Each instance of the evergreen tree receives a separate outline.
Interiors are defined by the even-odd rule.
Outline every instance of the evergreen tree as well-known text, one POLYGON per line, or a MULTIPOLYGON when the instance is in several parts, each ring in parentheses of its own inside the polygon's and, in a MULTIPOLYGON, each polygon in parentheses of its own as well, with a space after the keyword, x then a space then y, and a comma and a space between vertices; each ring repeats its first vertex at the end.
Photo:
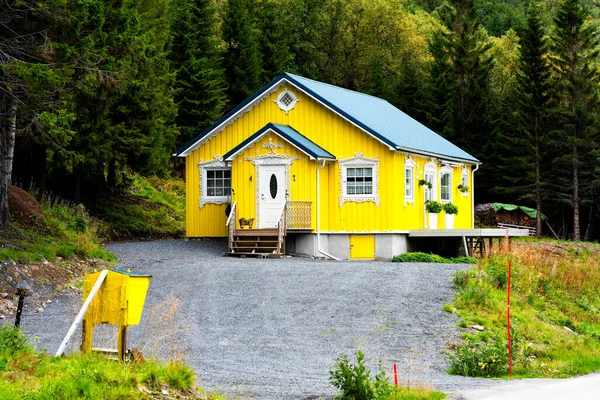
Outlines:
POLYGON ((177 125, 180 131, 179 144, 183 144, 194 137, 221 117, 225 110, 226 101, 225 92, 226 85, 224 80, 220 47, 219 33, 217 29, 217 18, 214 0, 176 0, 172 7, 172 32, 174 37, 171 58, 177 74, 175 88, 177 93, 176 100, 178 106, 177 125))
POLYGON ((228 86, 227 92, 231 106, 235 106, 259 89, 265 82, 261 82, 261 59, 259 48, 258 32, 251 14, 256 6, 256 1, 238 0, 228 0, 224 6, 223 33, 226 49, 224 56, 225 75, 228 86))
POLYGON ((293 69, 293 58, 288 41, 289 37, 287 30, 286 22, 284 17, 285 12, 280 1, 262 0, 258 4, 257 23, 260 30, 259 50, 262 58, 262 69, 261 82, 265 83, 268 82, 283 72, 290 71, 293 69))
POLYGON ((591 163, 593 150, 598 145, 597 114, 599 108, 598 93, 599 74, 595 64, 598 54, 595 29, 585 23, 589 13, 582 6, 580 0, 565 0, 558 12, 555 20, 556 32, 552 49, 554 54, 552 61, 556 77, 555 86, 555 107, 552 112, 556 119, 556 128, 553 132, 557 156, 553 164, 556 168, 553 188, 558 198, 573 208, 573 240, 581 240, 580 216, 580 207, 583 201, 592 208, 597 201, 596 196, 591 186, 593 167, 591 163), (566 176, 562 171, 570 171, 566 176))
POLYGON ((533 4, 529 10, 526 29, 522 32, 522 41, 517 93, 518 103, 517 114, 519 125, 518 135, 513 142, 512 152, 515 155, 509 163, 520 177, 524 175, 525 185, 519 185, 522 196, 533 192, 535 197, 537 237, 541 237, 542 231, 542 222, 541 218, 542 206, 542 194, 544 177, 544 157, 547 147, 548 113, 550 69, 545 59, 547 52, 547 47, 537 8, 533 4))

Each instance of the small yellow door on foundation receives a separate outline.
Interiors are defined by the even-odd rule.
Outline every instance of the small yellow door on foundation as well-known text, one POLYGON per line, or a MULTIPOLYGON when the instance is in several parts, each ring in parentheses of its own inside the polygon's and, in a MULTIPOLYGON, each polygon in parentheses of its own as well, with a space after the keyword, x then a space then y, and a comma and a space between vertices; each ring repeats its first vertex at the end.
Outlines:
POLYGON ((366 259, 366 260, 375 258, 375 235, 350 235, 350 259, 366 259))

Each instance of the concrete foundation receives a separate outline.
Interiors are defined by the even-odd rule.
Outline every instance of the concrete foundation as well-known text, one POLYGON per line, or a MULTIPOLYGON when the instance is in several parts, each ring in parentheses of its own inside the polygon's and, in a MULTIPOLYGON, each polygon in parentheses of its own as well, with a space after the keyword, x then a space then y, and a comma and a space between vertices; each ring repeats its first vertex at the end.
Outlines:
MULTIPOLYGON (((393 256, 407 252, 407 235, 395 233, 375 233, 375 259, 380 260, 391 260, 393 256)), ((341 259, 346 260, 350 259, 350 233, 325 233, 320 235, 320 246, 323 251, 341 259)), ((287 252, 315 257, 327 257, 317 250, 317 234, 296 234, 288 232, 286 239, 287 252)))

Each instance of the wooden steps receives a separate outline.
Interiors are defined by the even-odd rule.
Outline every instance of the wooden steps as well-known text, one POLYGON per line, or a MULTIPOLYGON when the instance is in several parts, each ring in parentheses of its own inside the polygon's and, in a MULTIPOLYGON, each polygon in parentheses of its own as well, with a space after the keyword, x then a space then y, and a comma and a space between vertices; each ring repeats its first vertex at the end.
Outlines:
MULTIPOLYGON (((284 252, 278 252, 278 233, 277 229, 236 229, 231 244, 231 250, 226 254, 230 256, 249 257, 276 258, 282 257, 284 252)), ((282 249, 286 248, 282 245, 282 249)), ((283 239, 285 244, 285 237, 283 239)))

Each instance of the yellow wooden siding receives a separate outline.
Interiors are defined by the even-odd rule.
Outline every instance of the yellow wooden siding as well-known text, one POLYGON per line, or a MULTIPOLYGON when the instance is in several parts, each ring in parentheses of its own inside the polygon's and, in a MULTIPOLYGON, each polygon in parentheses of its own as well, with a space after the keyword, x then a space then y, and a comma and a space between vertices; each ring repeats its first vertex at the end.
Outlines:
MULTIPOLYGON (((188 237, 227 236, 225 205, 206 204, 201 210, 199 204, 199 162, 211 161, 227 152, 270 122, 289 125, 337 157, 336 161, 327 163, 321 171, 321 230, 325 232, 388 232, 424 228, 423 190, 417 183, 424 173, 424 165, 430 158, 411 156, 417 164, 415 171, 415 199, 413 203, 404 203, 404 163, 407 156, 392 150, 290 85, 289 89, 300 99, 294 109, 287 114, 278 108, 275 100, 284 87, 264 99, 251 110, 243 114, 188 156, 186 160, 186 180, 187 194, 186 233, 188 237), (372 202, 357 203, 347 202, 339 207, 340 185, 340 166, 337 161, 355 156, 358 151, 366 158, 377 158, 379 162, 379 180, 378 191, 380 198, 379 206, 372 202)), ((238 216, 255 217, 256 188, 255 166, 245 158, 269 153, 262 145, 271 138, 274 143, 284 143, 284 148, 273 149, 275 153, 298 157, 290 166, 290 200, 313 200, 312 210, 313 228, 316 228, 316 175, 320 162, 309 160, 307 156, 276 135, 271 134, 237 156, 232 163, 232 183, 238 207, 238 216)), ((461 169, 455 166, 453 176, 453 199, 459 208, 459 212, 454 227, 470 227, 470 195, 464 199, 456 187, 460 183, 461 169)), ((439 166, 437 195, 439 200, 439 166)), ((441 218, 440 227, 444 226, 441 218)))
POLYGON ((375 259, 375 235, 350 235, 350 259, 375 259))

